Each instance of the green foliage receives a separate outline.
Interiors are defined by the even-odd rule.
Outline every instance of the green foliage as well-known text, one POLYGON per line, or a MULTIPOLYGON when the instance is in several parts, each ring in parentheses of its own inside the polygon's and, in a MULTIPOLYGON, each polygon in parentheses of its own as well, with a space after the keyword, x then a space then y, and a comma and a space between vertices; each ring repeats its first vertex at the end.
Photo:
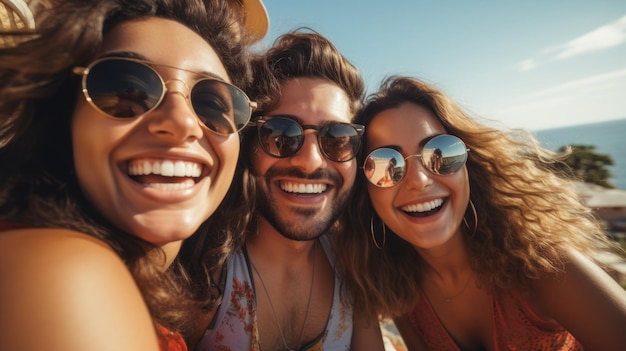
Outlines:
MULTIPOLYGON (((606 167, 614 165, 613 159, 609 156, 604 154, 600 154, 595 151, 595 146, 587 145, 571 145, 572 152, 564 161, 565 165, 561 164, 556 167, 562 171, 567 171, 572 172, 575 177, 585 182, 599 185, 608 188, 615 188, 609 181, 611 174, 606 167)), ((563 146, 558 150, 561 152, 567 150, 567 146, 563 146)))

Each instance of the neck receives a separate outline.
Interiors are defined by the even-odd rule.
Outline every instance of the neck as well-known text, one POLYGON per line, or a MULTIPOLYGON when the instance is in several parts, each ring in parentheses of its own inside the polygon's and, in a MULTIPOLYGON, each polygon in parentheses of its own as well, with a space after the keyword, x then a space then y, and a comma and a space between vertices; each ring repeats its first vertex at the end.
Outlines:
POLYGON ((259 258, 256 260, 271 261, 277 264, 282 261, 288 264, 293 264, 302 261, 307 260, 311 253, 317 240, 310 240, 302 241, 292 240, 284 236, 274 228, 271 224, 261 217, 258 222, 256 234, 249 236, 246 240, 246 246, 249 254, 259 258))
POLYGON ((250 265, 253 271, 255 284, 258 288, 256 293, 259 333, 259 340, 264 349, 298 349, 303 343, 322 332, 325 323, 320 323, 320 319, 327 320, 322 316, 313 314, 313 318, 309 319, 309 310, 315 311, 324 310, 331 305, 332 294, 322 294, 321 291, 332 291, 328 282, 330 276, 323 258, 323 249, 316 244, 317 240, 295 241, 284 237, 265 221, 259 221, 258 233, 245 241, 250 265), (292 299, 297 295, 302 299, 292 299))
POLYGON ((160 247, 160 250, 158 249, 151 250, 148 254, 157 262, 164 272, 171 264, 179 253, 183 241, 176 241, 174 242, 170 242, 160 247))
POLYGON ((469 267, 469 258, 463 238, 461 234, 457 233, 445 243, 433 248, 425 249, 416 248, 419 254, 424 262, 426 270, 440 276, 447 276, 457 274, 458 271, 464 271, 466 267, 469 267))

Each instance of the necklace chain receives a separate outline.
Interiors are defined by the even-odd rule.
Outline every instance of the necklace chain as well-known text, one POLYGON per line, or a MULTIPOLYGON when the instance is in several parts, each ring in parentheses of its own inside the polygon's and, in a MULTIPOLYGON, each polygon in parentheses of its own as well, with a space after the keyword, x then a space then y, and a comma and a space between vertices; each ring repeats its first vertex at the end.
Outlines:
POLYGON ((287 342, 285 337, 278 317, 276 311, 265 283, 260 273, 252 261, 250 259, 250 264, 253 269, 258 276, 269 303, 274 319, 281 337, 283 343, 285 347, 288 351, 296 351, 300 346, 305 328, 309 312, 312 297, 312 293, 314 281, 316 264, 316 258, 317 254, 316 245, 317 242, 315 240, 313 247, 313 264, 311 280, 308 299, 305 312, 304 318, 297 345, 295 349, 290 348, 287 342))
POLYGON ((470 274, 463 287, 459 292, 454 295, 450 297, 444 297, 444 300, 448 303, 450 302, 461 295, 465 292, 467 287, 472 279, 471 279, 473 275, 471 274, 470 274))

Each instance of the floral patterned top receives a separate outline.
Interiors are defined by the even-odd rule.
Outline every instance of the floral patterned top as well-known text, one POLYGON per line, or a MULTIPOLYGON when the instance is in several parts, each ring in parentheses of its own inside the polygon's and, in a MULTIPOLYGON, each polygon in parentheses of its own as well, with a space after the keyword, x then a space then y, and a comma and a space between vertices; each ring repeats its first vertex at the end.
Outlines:
MULTIPOLYGON (((538 316, 524 300, 507 293, 492 294, 492 306, 494 325, 493 336, 495 351, 518 350, 549 351, 583 351, 582 345, 571 334, 555 321, 547 321, 538 316)), ((425 294, 421 294, 420 300, 416 308, 408 313, 409 320, 431 351, 460 351, 460 349, 439 319, 425 294)))
MULTIPOLYGON (((259 335, 257 323, 255 289, 249 262, 245 249, 241 249, 230 255, 226 262, 226 282, 223 301, 215 314, 213 322, 214 328, 207 331, 197 346, 195 351, 260 351, 259 335)), ((349 351, 352 334, 352 305, 340 292, 340 282, 336 274, 335 276, 332 307, 325 332, 309 345, 304 346, 303 350, 349 351)), ((327 233, 319 239, 330 264, 335 265, 335 257, 329 237, 327 233)))

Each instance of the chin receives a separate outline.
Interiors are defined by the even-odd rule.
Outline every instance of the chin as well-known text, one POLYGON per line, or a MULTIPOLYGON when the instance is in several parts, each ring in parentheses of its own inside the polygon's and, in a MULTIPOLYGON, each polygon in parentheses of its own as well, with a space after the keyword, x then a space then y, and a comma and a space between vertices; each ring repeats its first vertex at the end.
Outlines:
MULTIPOLYGON (((200 226, 202 222, 190 221, 180 221, 184 216, 180 214, 172 218, 167 216, 161 216, 158 218, 144 218, 140 223, 136 223, 134 227, 130 232, 135 235, 155 245, 162 245, 176 241, 185 240, 195 233, 200 226)), ((199 215, 195 218, 206 218, 199 215)))

